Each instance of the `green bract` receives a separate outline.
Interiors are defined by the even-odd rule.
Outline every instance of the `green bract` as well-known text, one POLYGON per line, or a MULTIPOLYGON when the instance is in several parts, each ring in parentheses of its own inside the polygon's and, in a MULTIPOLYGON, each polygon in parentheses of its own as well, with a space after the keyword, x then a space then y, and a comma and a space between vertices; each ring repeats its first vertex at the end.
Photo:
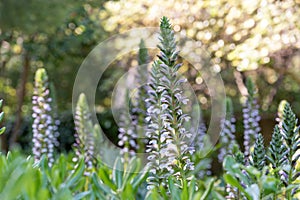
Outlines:
MULTIPOLYGON (((0 124, 2 121, 4 116, 4 112, 0 112, 0 124)), ((5 127, 1 127, 3 128, 0 128, 0 135, 4 133, 6 128, 5 127)), ((1 109, 3 101, 4 100, 0 99, 0 109, 1 109)))

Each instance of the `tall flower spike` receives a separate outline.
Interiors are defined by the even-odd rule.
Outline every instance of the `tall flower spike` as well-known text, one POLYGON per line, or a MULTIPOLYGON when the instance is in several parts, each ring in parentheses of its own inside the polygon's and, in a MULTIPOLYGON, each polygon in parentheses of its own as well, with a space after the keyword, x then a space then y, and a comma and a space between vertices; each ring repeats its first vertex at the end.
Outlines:
POLYGON ((149 176, 147 180, 148 184, 147 189, 149 190, 153 189, 161 184, 166 187, 167 181, 169 174, 168 170, 172 170, 171 165, 168 161, 167 156, 167 147, 166 141, 172 139, 169 133, 166 129, 164 125, 165 123, 165 119, 162 115, 163 111, 162 100, 165 96, 166 92, 162 90, 159 84, 160 80, 162 76, 159 69, 159 61, 154 61, 150 74, 150 81, 148 93, 148 99, 146 100, 149 105, 147 112, 147 119, 149 123, 147 130, 146 135, 149 139, 149 143, 146 147, 146 152, 149 153, 148 159, 150 172, 149 176))
MULTIPOLYGON (((118 145, 122 147, 121 152, 120 152, 122 156, 121 161, 124 163, 128 163, 131 157, 135 156, 136 152, 138 148, 139 147, 137 143, 136 144, 137 137, 130 115, 130 113, 125 110, 122 110, 120 116, 119 132, 118 136, 119 140, 118 145)), ((127 89, 125 96, 125 103, 128 103, 130 99, 129 96, 128 91, 127 89)))
POLYGON ((255 97, 255 88, 254 84, 250 78, 247 78, 246 83, 248 94, 246 102, 243 109, 243 114, 244 134, 244 145, 245 151, 244 151, 246 162, 247 164, 248 162, 248 158, 250 154, 250 150, 252 146, 253 146, 257 136, 261 129, 260 128, 259 123, 260 119, 259 110, 259 105, 257 104, 257 100, 255 97))
MULTIPOLYGON (((300 145, 299 126, 297 125, 298 121, 289 103, 286 103, 284 107, 283 114, 282 131, 282 135, 285 141, 287 150, 286 151, 286 155, 287 159, 286 161, 289 166, 287 170, 284 171, 287 176, 285 181, 287 185, 290 185, 300 176, 299 171, 296 170, 296 164, 300 157, 299 148, 300 150, 300 145)), ((295 192, 295 191, 300 188, 298 187, 289 192, 287 192, 287 199, 292 199, 292 197, 295 192)))
POLYGON ((284 109, 285 105, 287 102, 286 100, 282 100, 279 105, 277 110, 277 114, 276 121, 278 122, 279 128, 282 128, 283 118, 284 109))
MULTIPOLYGON (((210 141, 209 140, 207 133, 207 129, 203 118, 201 109, 200 108, 199 126, 198 124, 197 130, 193 130, 193 127, 191 131, 192 132, 196 133, 191 142, 192 146, 194 147, 196 152, 202 151, 204 150, 206 145, 210 145, 206 143, 210 141)), ((206 165, 202 165, 201 170, 200 169, 196 177, 201 179, 207 176, 207 175, 211 175, 211 161, 213 161, 209 158, 204 158, 206 161, 206 165)))
POLYGON ((264 144, 264 140, 262 135, 260 134, 258 134, 258 136, 256 140, 253 152, 251 154, 251 162, 250 160, 251 165, 255 167, 260 170, 264 169, 263 168, 266 164, 266 154, 264 144))
POLYGON ((136 79, 139 86, 138 90, 137 88, 137 93, 136 102, 134 106, 133 104, 132 115, 135 131, 138 135, 137 142, 139 147, 137 150, 138 153, 144 153, 145 149, 145 145, 146 145, 148 141, 146 138, 144 131, 146 129, 146 125, 147 123, 145 119, 146 117, 147 103, 146 103, 148 87, 147 82, 148 84, 148 74, 147 65, 149 61, 149 58, 148 51, 143 40, 141 40, 139 47, 138 59, 138 63, 139 65, 137 69, 136 79))
POLYGON ((283 137, 280 131, 279 125, 276 125, 273 132, 272 137, 269 148, 268 149, 268 155, 267 157, 269 161, 272 165, 273 169, 275 169, 283 165, 286 161, 286 157, 285 153, 286 151, 286 147, 284 143, 283 142, 283 137))
POLYGON ((53 111, 52 112, 52 116, 54 121, 53 126, 54 135, 53 139, 53 143, 57 148, 59 145, 58 137, 60 136, 60 134, 58 130, 58 126, 60 125, 60 120, 58 118, 58 112, 57 108, 56 95, 55 88, 53 83, 50 83, 50 89, 51 93, 50 93, 52 101, 51 102, 51 106, 53 111))
POLYGON ((199 151, 203 149, 205 144, 204 143, 204 138, 206 134, 207 130, 207 128, 204 122, 203 115, 202 117, 202 112, 200 109, 200 113, 198 129, 196 130, 191 130, 196 132, 195 137, 192 142, 193 146, 194 146, 196 151, 199 151))
MULTIPOLYGON (((2 121, 4 116, 4 112, 0 112, 0 124, 2 121)), ((4 133, 6 129, 7 128, 4 127, 0 128, 0 135, 4 133)), ((0 109, 1 109, 3 101, 4 100, 0 99, 0 109)))
POLYGON ((151 173, 153 173, 148 180, 150 186, 153 186, 153 182, 158 183, 162 182, 164 185, 167 181, 164 177, 174 176, 179 180, 187 178, 188 171, 193 170, 194 166, 190 158, 190 157, 194 150, 188 142, 192 136, 183 126, 185 122, 189 120, 189 116, 183 113, 182 106, 186 103, 188 99, 182 95, 183 91, 180 87, 184 80, 179 78, 177 72, 181 65, 176 63, 179 52, 176 49, 176 44, 174 34, 168 19, 164 16, 161 20, 160 29, 161 33, 159 38, 161 43, 158 47, 160 48, 159 60, 154 63, 151 74, 151 82, 150 86, 152 90, 149 91, 149 103, 151 104, 148 109, 148 115, 150 119, 150 131, 148 134, 150 141, 147 151, 151 154, 148 158, 152 167, 151 173))
POLYGON ((33 118, 33 122, 32 126, 33 136, 32 143, 33 141, 33 149, 32 149, 35 159, 35 161, 39 161, 44 154, 48 158, 49 166, 52 166, 54 159, 55 125, 53 118, 51 105, 52 103, 52 99, 50 96, 50 92, 49 88, 48 77, 45 69, 41 68, 36 71, 34 88, 32 100, 33 108, 32 106, 33 112, 32 116, 33 118))
POLYGON ((86 97, 83 93, 79 95, 78 101, 76 106, 75 115, 75 127, 76 131, 75 136, 75 141, 74 145, 76 157, 72 161, 78 162, 79 159, 84 159, 85 164, 86 166, 86 170, 87 170, 85 174, 89 174, 89 173, 93 168, 95 160, 94 157, 94 147, 95 149, 94 140, 94 131, 92 121, 91 121, 89 108, 86 97))
POLYGON ((236 130, 235 124, 236 120, 233 114, 233 109, 232 102, 230 98, 227 98, 226 101, 226 107, 227 114, 225 120, 224 118, 224 123, 222 123, 221 131, 220 136, 220 142, 221 146, 220 151, 218 155, 218 159, 220 163, 223 163, 223 160, 226 155, 233 154, 233 151, 234 145, 237 145, 237 143, 234 135, 236 130))

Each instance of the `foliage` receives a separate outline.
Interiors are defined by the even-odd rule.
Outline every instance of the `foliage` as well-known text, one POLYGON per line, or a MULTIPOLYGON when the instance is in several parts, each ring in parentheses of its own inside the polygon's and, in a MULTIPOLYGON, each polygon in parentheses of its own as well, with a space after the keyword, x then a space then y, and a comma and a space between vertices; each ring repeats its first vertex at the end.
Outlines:
POLYGON ((245 198, 250 200, 261 199, 266 199, 270 198, 280 192, 278 189, 278 185, 280 184, 280 180, 270 174, 267 174, 265 170, 261 171, 254 167, 250 166, 246 166, 239 163, 231 156, 227 156, 224 161, 223 166, 226 173, 224 176, 224 180, 230 185, 238 190, 235 195, 235 199, 242 199, 242 197, 247 197, 245 198))
MULTIPOLYGON (((244 152, 240 151, 238 143, 235 139, 235 124, 231 101, 227 100, 228 113, 223 122, 220 142, 211 150, 210 145, 210 139, 207 133, 205 123, 201 119, 198 131, 186 129, 186 122, 191 118, 182 109, 188 100, 183 94, 181 87, 184 81, 179 75, 182 66, 178 58, 179 53, 175 39, 175 33, 168 18, 162 17, 160 25, 160 43, 158 47, 160 52, 152 66, 150 74, 150 84, 140 88, 137 97, 133 102, 133 110, 129 112, 132 116, 124 116, 129 113, 122 113, 119 131, 119 144, 122 148, 121 158, 116 158, 113 168, 108 167, 102 158, 106 156, 115 157, 109 152, 100 152, 99 144, 106 148, 100 126, 93 124, 87 98, 84 94, 80 94, 75 110, 75 156, 71 153, 58 155, 55 161, 54 148, 56 141, 55 133, 57 128, 55 124, 56 111, 53 98, 50 91, 47 73, 43 68, 38 69, 36 73, 33 101, 33 153, 35 158, 25 157, 17 152, 8 152, 7 156, 0 154, 0 199, 109 199, 113 200, 132 199, 188 199, 192 200, 217 199, 286 199, 291 200, 299 196, 299 175, 300 141, 298 120, 289 103, 285 102, 279 114, 279 124, 275 126, 269 147, 265 149, 263 136, 260 132, 259 121, 260 121, 257 91, 254 84, 249 77, 246 81, 246 93, 243 93, 244 105, 243 113, 244 143, 244 152), (143 168, 144 161, 134 156, 139 150, 136 133, 140 135, 145 133, 148 138, 146 145, 146 151, 149 155, 143 168), (224 177, 211 177, 212 160, 220 147, 219 161, 223 161, 224 177), (135 153, 129 156, 130 149, 135 153)), ((138 60, 138 64, 147 64, 149 57, 143 42, 141 42, 138 60)), ((137 81, 142 83, 147 74, 139 67, 137 81)), ((128 95, 126 93, 126 101, 130 102, 128 95)), ((0 112, 0 122, 4 113, 0 112)), ((0 132, 5 132, 1 127, 0 132)))
POLYGON ((241 198, 240 194, 248 199, 252 199, 271 198, 275 199, 280 198, 291 199, 296 198, 299 187, 298 182, 299 172, 299 168, 296 166, 299 161, 299 128, 298 121, 289 104, 290 103, 285 103, 282 118, 282 123, 275 126, 271 142, 267 154, 264 145, 264 140, 261 134, 258 135, 254 146, 253 152, 251 153, 250 166, 243 164, 237 155, 236 159, 228 155, 223 163, 226 173, 224 176, 225 181, 233 187, 236 188, 234 197, 241 198))
POLYGON ((70 166, 71 162, 68 162, 66 157, 62 156, 55 162, 51 168, 47 167, 49 166, 47 159, 42 158, 39 163, 34 164, 34 159, 31 157, 26 158, 17 152, 11 152, 6 156, 2 154, 0 157, 1 158, 0 171, 1 175, 0 194, 1 199, 13 200, 14 199, 53 199, 80 199, 88 194, 87 192, 79 192, 81 187, 83 189, 83 181, 84 179, 82 175, 84 170, 84 166, 82 161, 78 166, 73 173, 69 174, 70 166))
POLYGON ((92 191, 95 199, 99 198, 100 199, 136 199, 138 193, 138 189, 145 180, 148 172, 147 169, 141 169, 141 161, 135 158, 133 158, 128 162, 126 167, 120 159, 116 159, 113 169, 110 169, 104 165, 100 167, 102 168, 97 172, 92 174, 91 178, 92 180, 93 187, 92 191))

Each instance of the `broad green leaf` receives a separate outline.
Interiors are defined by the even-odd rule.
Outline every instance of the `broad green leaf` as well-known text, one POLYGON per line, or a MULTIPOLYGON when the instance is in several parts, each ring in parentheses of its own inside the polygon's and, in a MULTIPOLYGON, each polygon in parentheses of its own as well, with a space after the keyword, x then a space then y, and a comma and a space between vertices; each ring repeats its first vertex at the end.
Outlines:
POLYGON ((263 176, 261 180, 262 184, 262 190, 264 195, 268 195, 274 193, 274 194, 276 193, 278 189, 278 185, 280 184, 280 181, 274 177, 268 176, 263 176))

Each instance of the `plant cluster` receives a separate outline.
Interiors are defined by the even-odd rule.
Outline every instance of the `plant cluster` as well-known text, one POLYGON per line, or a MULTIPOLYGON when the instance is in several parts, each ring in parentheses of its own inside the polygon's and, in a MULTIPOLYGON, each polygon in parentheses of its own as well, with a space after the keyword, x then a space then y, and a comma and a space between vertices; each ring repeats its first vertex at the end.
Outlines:
POLYGON ((275 126, 270 144, 267 149, 264 145, 264 137, 260 134, 257 135, 253 150, 251 153, 249 164, 242 163, 237 153, 235 156, 227 156, 224 161, 223 165, 226 172, 224 176, 225 181, 233 187, 235 188, 235 194, 230 196, 234 199, 238 199, 244 197, 248 199, 287 199, 289 200, 299 198, 299 171, 299 150, 300 146, 299 127, 298 120, 293 112, 289 103, 285 103, 283 113, 282 123, 275 126))
MULTIPOLYGON (((139 199, 156 200, 173 199, 177 200, 232 199, 286 199, 291 200, 296 198, 299 193, 299 174, 300 141, 298 120, 289 103, 285 102, 282 110, 279 114, 279 123, 275 126, 269 148, 265 147, 264 138, 260 131, 259 122, 260 118, 255 86, 251 79, 247 79, 246 84, 248 91, 243 111, 244 139, 244 152, 242 152, 236 139, 235 119, 231 100, 226 98, 227 116, 222 120, 219 144, 211 150, 208 146, 210 142, 202 116, 197 130, 189 130, 187 124, 191 117, 183 109, 189 100, 185 97, 181 86, 186 81, 179 76, 178 71, 182 65, 178 61, 178 51, 173 30, 168 18, 162 17, 160 25, 160 43, 158 47, 160 51, 150 70, 148 84, 143 84, 149 71, 138 68, 136 77, 140 85, 135 99, 131 100, 127 89, 125 100, 132 104, 128 113, 122 112, 120 121, 119 136, 120 155, 115 160, 113 169, 104 164, 104 153, 99 149, 99 145, 106 145, 103 140, 100 126, 93 123, 87 97, 83 93, 79 96, 75 110, 75 133, 74 154, 55 156, 55 147, 57 143, 57 128, 52 93, 45 69, 38 69, 35 78, 35 87, 33 101, 33 157, 25 158, 17 152, 10 153, 6 156, 0 154, 0 199, 93 199, 113 200, 124 199, 128 200, 139 199), (219 163, 223 163, 224 177, 211 176, 212 159, 216 152, 219 163), (142 160, 136 157, 136 153, 148 153, 147 160, 142 160), (146 162, 146 167, 142 167, 142 162, 146 162)), ((140 47, 138 61, 141 66, 147 66, 149 59, 148 53, 142 40, 140 47)), ((0 134, 4 132, 6 128, 0 128, 0 134)), ((4 114, 0 112, 0 123, 4 114)))

